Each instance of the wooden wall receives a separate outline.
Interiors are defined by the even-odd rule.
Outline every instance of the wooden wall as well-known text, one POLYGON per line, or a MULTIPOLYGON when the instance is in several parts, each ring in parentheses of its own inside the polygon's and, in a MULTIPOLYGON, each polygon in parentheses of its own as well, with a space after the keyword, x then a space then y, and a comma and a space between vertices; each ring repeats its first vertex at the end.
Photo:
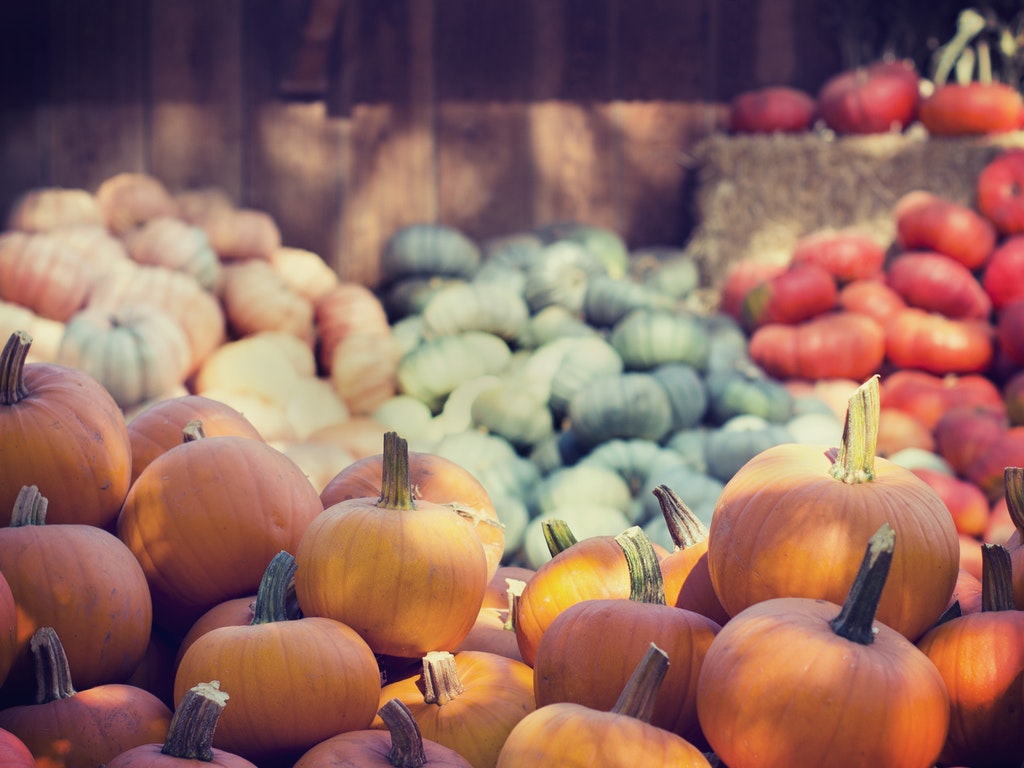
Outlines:
POLYGON ((323 93, 302 98, 282 92, 282 78, 291 66, 318 0, 39 0, 0 3, 0 27, 7 32, 0 56, 0 206, 4 209, 26 188, 49 185, 95 188, 103 179, 125 169, 150 171, 175 190, 219 185, 238 202, 275 215, 287 244, 318 251, 344 278, 378 284, 377 255, 383 242, 398 226, 419 221, 442 221, 481 239, 567 218, 615 228, 633 245, 682 244, 690 229, 688 148, 721 125, 724 103, 742 89, 783 82, 813 91, 843 64, 834 29, 822 25, 824 0, 337 0, 338 24, 324 44, 327 77, 323 93))

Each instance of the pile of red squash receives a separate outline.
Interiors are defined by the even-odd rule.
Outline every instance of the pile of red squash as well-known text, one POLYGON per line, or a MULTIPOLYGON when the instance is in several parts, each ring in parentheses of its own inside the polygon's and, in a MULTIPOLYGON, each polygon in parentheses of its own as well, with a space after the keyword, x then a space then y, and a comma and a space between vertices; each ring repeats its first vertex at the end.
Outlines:
POLYGON ((884 244, 873 231, 852 227, 811 232, 796 242, 787 265, 748 260, 735 263, 725 279, 721 309, 739 321, 749 333, 749 354, 767 373, 796 387, 833 388, 844 397, 854 385, 877 373, 882 377, 882 426, 877 453, 884 456, 909 447, 932 452, 942 460, 938 468, 926 464, 915 469, 944 496, 966 541, 971 567, 981 568, 977 540, 1002 541, 1008 531, 1003 484, 1004 467, 1024 464, 1024 149, 1004 149, 978 174, 975 204, 969 207, 923 189, 905 194, 894 206, 895 239, 884 244))

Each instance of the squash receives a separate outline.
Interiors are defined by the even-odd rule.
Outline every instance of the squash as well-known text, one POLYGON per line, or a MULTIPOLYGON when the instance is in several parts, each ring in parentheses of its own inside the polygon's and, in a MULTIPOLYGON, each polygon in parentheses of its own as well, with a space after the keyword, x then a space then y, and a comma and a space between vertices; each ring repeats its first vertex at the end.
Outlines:
POLYGON ((642 308, 628 312, 611 330, 609 341, 622 358, 626 370, 648 371, 660 365, 672 363, 689 365, 699 370, 705 369, 710 352, 710 342, 703 322, 694 314, 656 310, 642 308))
POLYGON ((475 272, 481 262, 481 252, 476 244, 456 228, 438 224, 419 223, 401 227, 390 236, 384 246, 380 259, 381 283, 385 286, 407 277, 469 277, 475 272))
POLYGON ((64 322, 83 307, 93 286, 99 279, 100 274, 96 267, 53 232, 32 233, 9 231, 0 235, 0 299, 19 304, 46 318, 64 322))
POLYGON ((583 445, 595 446, 612 438, 636 438, 659 440, 667 434, 672 422, 672 408, 664 388, 651 374, 640 372, 625 372, 621 374, 598 377, 584 384, 573 396, 569 403, 568 414, 570 429, 583 445))
POLYGON ((79 226, 106 226, 103 213, 95 196, 86 189, 67 187, 37 187, 22 192, 11 204, 7 212, 6 225, 8 229, 30 232, 42 231, 79 226))
POLYGON ((212 290, 217 287, 221 274, 221 264, 218 256, 210 245, 205 233, 201 228, 189 224, 174 216, 163 216, 148 220, 138 228, 125 234, 124 239, 130 257, 141 264, 157 265, 184 272, 194 277, 204 289, 212 290))

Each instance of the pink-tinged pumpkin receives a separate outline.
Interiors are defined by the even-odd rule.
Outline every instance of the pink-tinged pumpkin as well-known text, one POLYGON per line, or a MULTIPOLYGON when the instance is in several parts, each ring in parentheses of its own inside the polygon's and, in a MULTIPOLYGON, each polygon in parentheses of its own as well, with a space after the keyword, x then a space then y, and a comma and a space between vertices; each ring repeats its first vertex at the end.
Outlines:
POLYGON ((77 251, 66 244, 59 236, 49 232, 32 233, 10 231, 0 235, 0 299, 27 307, 43 317, 64 322, 83 307, 98 276, 96 268, 77 251))
POLYGON ((895 313, 907 306, 904 299, 882 279, 869 278, 856 280, 846 284, 840 289, 838 297, 838 307, 843 310, 860 313, 871 317, 885 326, 895 313))
POLYGON ((961 263, 937 252, 916 251, 899 254, 889 265, 886 273, 888 285, 896 291, 908 305, 933 312, 937 312, 949 318, 987 320, 992 313, 992 301, 982 285, 968 268, 961 263))
POLYGON ((221 265, 218 256, 211 247, 203 230, 174 216, 163 216, 150 220, 136 229, 125 234, 124 239, 130 255, 136 262, 163 267, 191 275, 205 289, 214 290, 219 282, 221 265))
POLYGON ((784 271, 751 289, 744 297, 742 307, 743 325, 751 330, 770 323, 794 324, 811 318, 833 309, 838 301, 838 287, 832 275, 822 267, 812 264, 797 264, 789 267, 784 271))
POLYGON ((965 474, 966 478, 981 487, 992 504, 1004 497, 1006 491, 1004 474, 1007 467, 1024 467, 1024 427, 1011 427, 985 446, 968 468, 965 474))
POLYGON ((893 526, 900 541, 878 611, 878 619, 914 641, 933 625, 947 605, 959 566, 959 543, 951 515, 937 493, 910 470, 875 455, 879 409, 877 377, 872 377, 851 396, 843 439, 837 455, 825 446, 782 443, 751 458, 727 483, 714 510, 709 531, 708 559, 712 582, 723 605, 732 616, 758 601, 781 597, 807 597, 842 602, 863 557, 861 542, 868 540, 884 521, 893 526))
POLYGON ((865 66, 843 71, 829 78, 817 93, 818 112, 827 125, 839 134, 874 134, 902 130, 916 118, 919 101, 919 76, 912 62, 908 60, 890 61, 880 60, 865 66))
POLYGON ((976 204, 979 212, 991 221, 1002 235, 1012 235, 1024 233, 1024 148, 1012 147, 1004 150, 998 154, 983 167, 976 180, 976 204))
POLYGON ((882 406, 899 408, 914 415, 929 429, 933 429, 946 411, 958 406, 978 406, 991 409, 999 413, 1005 411, 1001 391, 989 378, 976 374, 956 374, 940 375, 919 370, 901 369, 890 372, 881 383, 882 406))
POLYGON ((837 311, 823 314, 800 323, 792 324, 775 323, 764 325, 755 330, 750 339, 749 352, 752 359, 770 375, 778 379, 795 378, 812 380, 838 378, 863 380, 879 370, 885 356, 885 331, 879 323, 864 314, 837 311))
POLYGON ((293 290, 267 261, 260 259, 248 259, 225 265, 222 270, 221 298, 229 327, 235 335, 242 336, 269 331, 287 332, 297 337, 312 347, 316 338, 313 305, 311 301, 293 290))
POLYGON ((936 374, 959 373, 980 373, 986 371, 992 362, 995 352, 992 326, 986 320, 961 320, 947 317, 941 314, 913 307, 909 307, 895 314, 886 327, 886 354, 889 361, 898 368, 917 369, 936 374))
POLYGON ((954 259, 970 270, 975 270, 984 264, 996 246, 997 232, 991 222, 972 208, 935 193, 923 190, 914 190, 906 193, 897 200, 894 210, 896 229, 896 242, 904 251, 937 251, 954 259))
POLYGON ((816 103, 814 97, 802 90, 788 86, 768 86, 746 91, 736 95, 729 104, 729 129, 732 133, 745 134, 797 133, 809 130, 816 113, 816 103))
POLYGON ((979 487, 968 481, 932 468, 922 467, 911 470, 935 490, 949 509, 958 533, 979 539, 983 536, 990 518, 990 505, 986 496, 979 487))
POLYGON ((997 321, 997 336, 999 347, 1003 355, 1017 365, 1024 366, 1024 298, 1019 298, 1008 303, 999 311, 997 321))
POLYGON ((732 263, 725 275, 721 288, 720 310, 739 322, 743 322, 743 304, 745 296, 754 288, 778 275, 786 269, 785 265, 776 263, 745 258, 732 263))
POLYGON ((932 136, 967 136, 1009 132, 1020 128, 1024 114, 1024 102, 1017 88, 1005 83, 976 81, 965 83, 946 83, 936 88, 930 96, 922 101, 919 111, 919 119, 932 136))
POLYGON ((862 228, 848 227, 838 229, 826 228, 813 231, 798 239, 791 254, 791 264, 813 263, 826 269, 841 286, 857 280, 877 277, 882 271, 886 256, 886 248, 873 233, 862 228))
POLYGON ((150 220, 157 217, 176 215, 176 202, 162 181, 151 174, 136 172, 122 172, 107 178, 96 189, 95 196, 108 227, 115 234, 121 236, 150 220))
POLYGON ((17 197, 8 210, 6 224, 8 229, 30 232, 46 231, 71 227, 88 226, 105 226, 104 217, 95 196, 86 189, 63 187, 42 187, 27 190, 17 197))
POLYGON ((969 468, 982 452, 1005 432, 1009 425, 1005 412, 990 405, 952 405, 938 417, 932 429, 935 440, 935 450, 945 459, 956 474, 962 477, 966 475, 969 468))
POLYGON ((1011 301, 1024 298, 1024 235, 1014 235, 1006 238, 998 245, 987 262, 981 275, 981 283, 990 298, 995 309, 999 310, 1011 301))

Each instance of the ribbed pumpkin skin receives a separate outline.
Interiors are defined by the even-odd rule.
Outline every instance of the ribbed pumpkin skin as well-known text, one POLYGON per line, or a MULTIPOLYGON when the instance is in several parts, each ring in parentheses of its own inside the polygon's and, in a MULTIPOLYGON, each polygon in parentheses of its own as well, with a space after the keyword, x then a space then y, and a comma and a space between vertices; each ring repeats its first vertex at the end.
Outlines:
POLYGON ((23 485, 35 485, 48 500, 47 519, 49 523, 80 523, 105 527, 112 524, 128 490, 131 469, 130 444, 123 416, 115 401, 97 381, 81 371, 53 364, 29 362, 24 369, 24 382, 30 394, 13 405, 0 407, 0 512, 6 520, 23 485))
POLYGON ((851 485, 831 478, 824 446, 785 444, 767 449, 753 458, 728 482, 713 515, 709 532, 709 567, 715 590, 730 616, 757 602, 774 597, 811 597, 843 603, 863 556, 863 543, 886 521, 895 529, 897 543, 889 577, 877 612, 878 620, 915 640, 934 624, 948 603, 958 573, 959 545, 951 515, 935 491, 908 470, 881 458, 875 458, 875 480, 851 485))
POLYGON ((202 613, 223 600, 255 593, 268 562, 282 549, 293 553, 306 526, 322 509, 317 492, 296 464, 277 449, 246 436, 203 437, 172 448, 147 465, 131 488, 118 519, 118 535, 136 555, 150 584, 154 602, 154 622, 181 636, 202 613))
MULTIPOLYGON (((393 768, 394 764, 389 757, 393 741, 389 732, 378 730, 360 730, 343 733, 321 742, 307 752, 294 764, 293 768, 393 768)), ((424 740, 423 746, 429 768, 472 768, 472 764, 453 750, 430 740, 424 740)))

